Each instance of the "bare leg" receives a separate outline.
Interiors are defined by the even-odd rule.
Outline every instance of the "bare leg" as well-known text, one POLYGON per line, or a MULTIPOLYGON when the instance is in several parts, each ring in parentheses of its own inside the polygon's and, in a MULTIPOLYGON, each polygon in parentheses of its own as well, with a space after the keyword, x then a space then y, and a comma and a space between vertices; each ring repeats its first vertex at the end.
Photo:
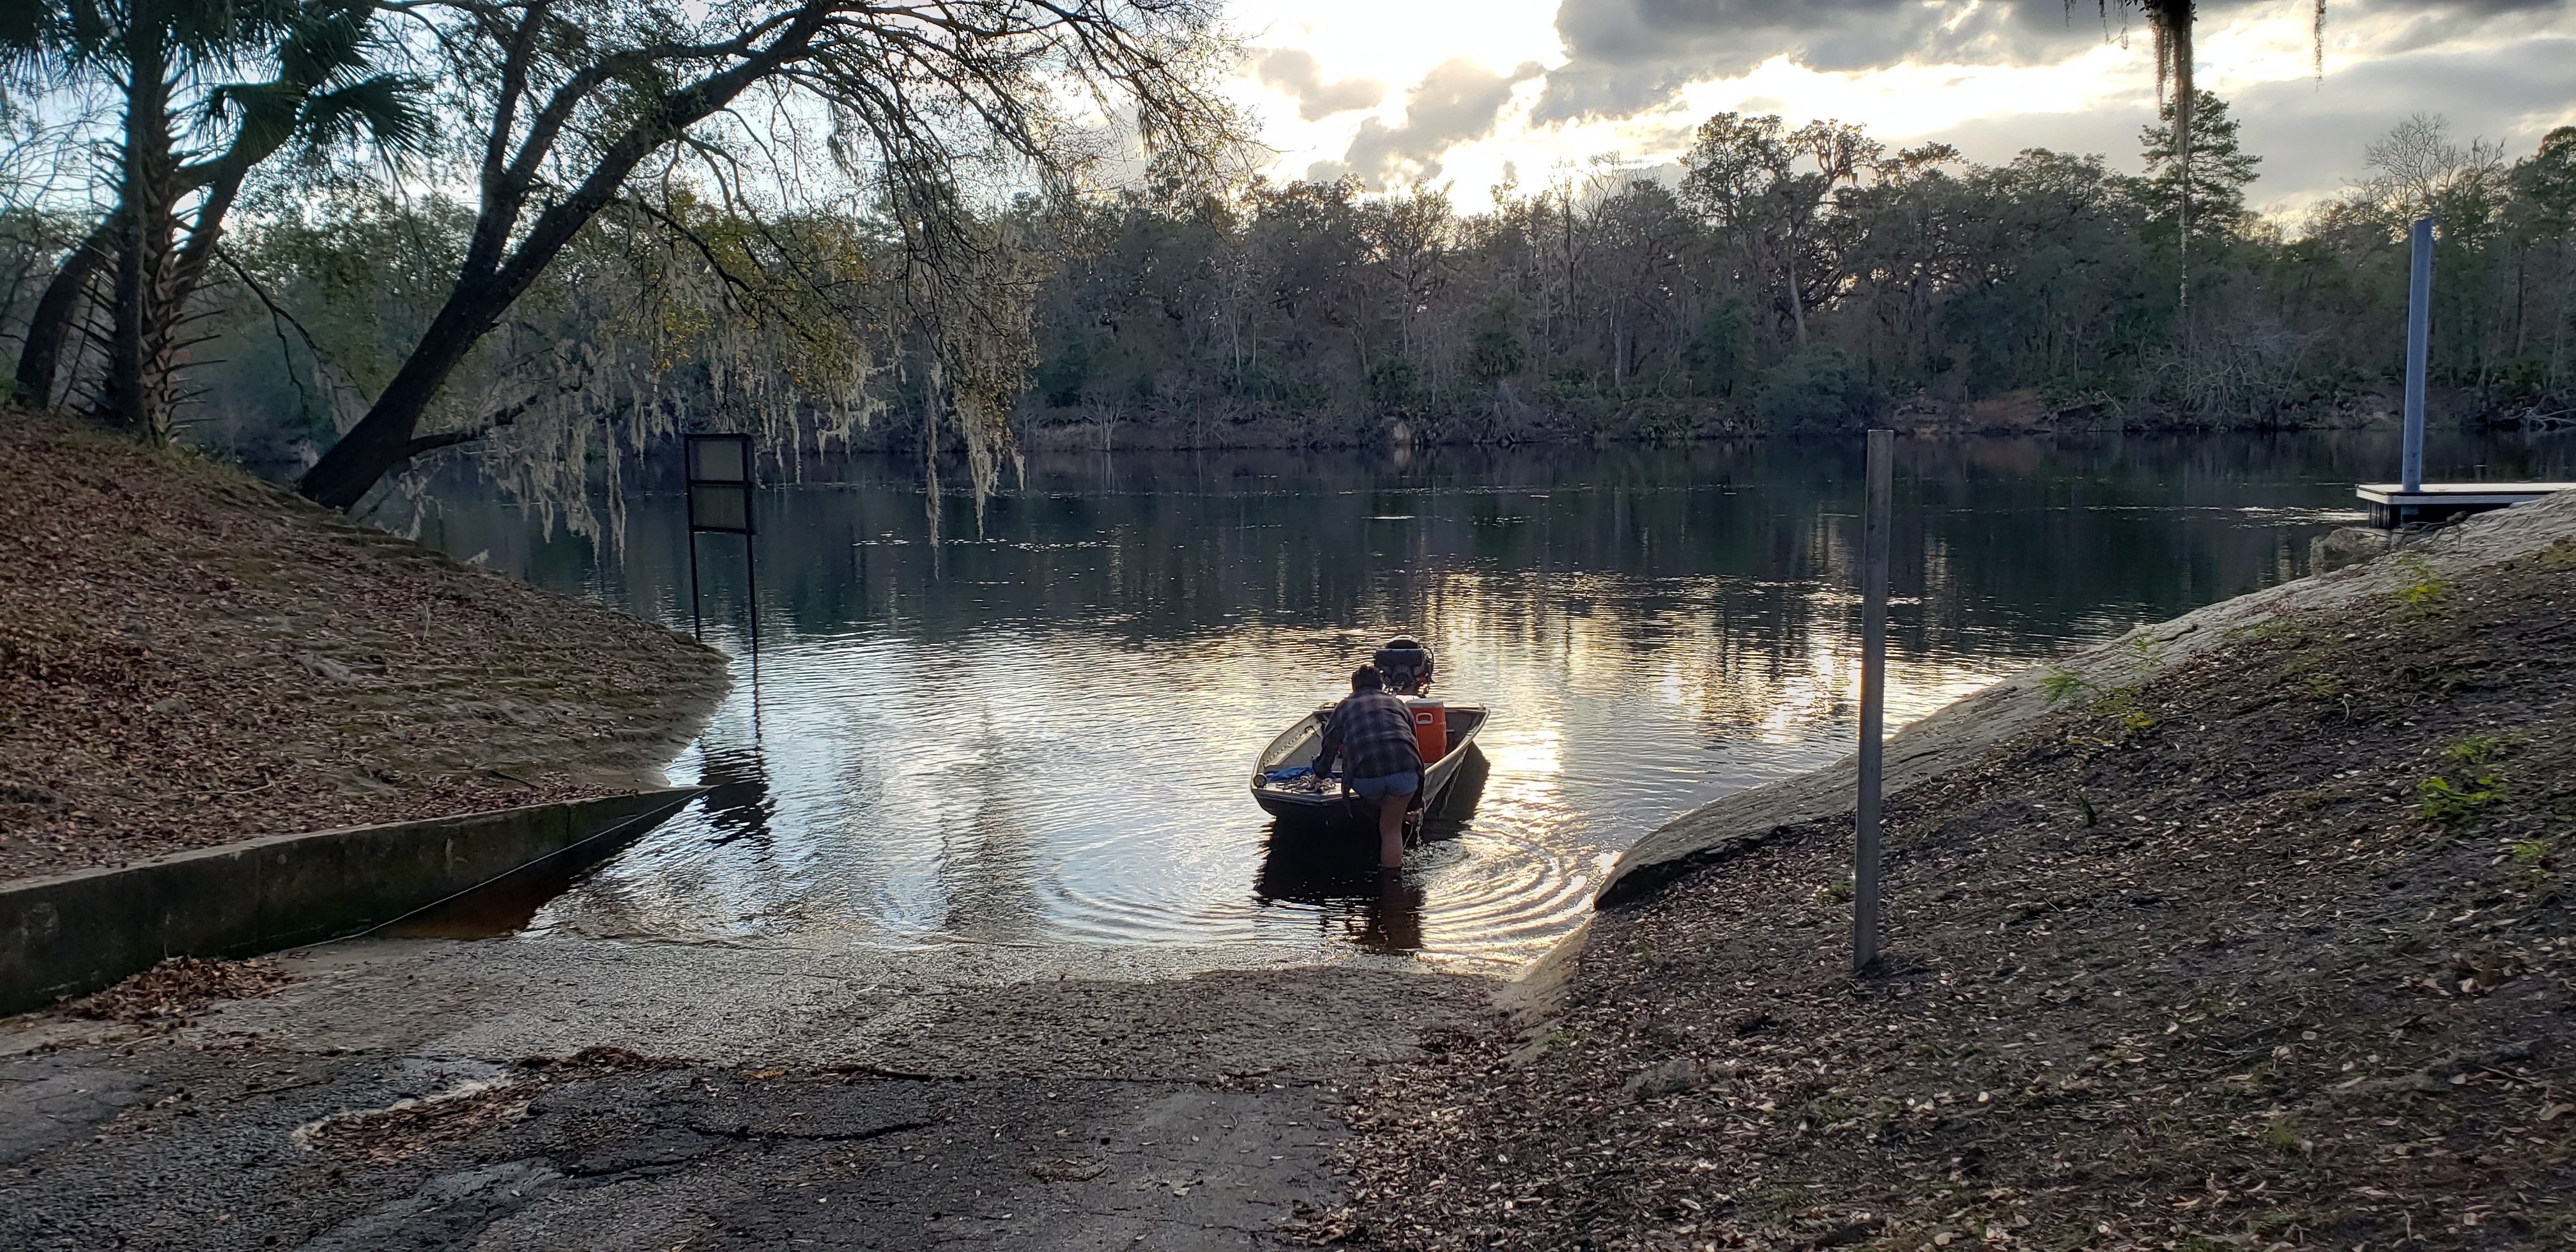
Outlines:
POLYGON ((1380 799, 1381 866, 1385 868, 1401 868, 1404 854, 1403 835, 1404 818, 1411 796, 1407 794, 1390 794, 1380 799))

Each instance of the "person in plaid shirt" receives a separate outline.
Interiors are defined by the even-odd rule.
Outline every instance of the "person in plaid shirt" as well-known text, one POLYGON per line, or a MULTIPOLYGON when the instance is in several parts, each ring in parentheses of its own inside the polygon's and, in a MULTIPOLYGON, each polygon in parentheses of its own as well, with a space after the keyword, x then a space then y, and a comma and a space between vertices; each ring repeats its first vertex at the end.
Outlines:
POLYGON ((1344 793, 1378 801, 1381 867, 1400 868, 1403 855, 1402 823, 1411 797, 1420 787, 1422 761, 1411 713, 1402 698, 1386 690, 1378 668, 1365 664, 1352 673, 1352 694, 1338 705, 1326 725, 1313 768, 1318 775, 1326 775, 1337 756, 1343 761, 1344 793))

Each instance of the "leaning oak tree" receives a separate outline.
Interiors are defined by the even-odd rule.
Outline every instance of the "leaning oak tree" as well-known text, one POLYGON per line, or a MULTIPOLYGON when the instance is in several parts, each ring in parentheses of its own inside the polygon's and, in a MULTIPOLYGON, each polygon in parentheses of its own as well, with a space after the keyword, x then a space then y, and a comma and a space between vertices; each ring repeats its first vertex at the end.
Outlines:
POLYGON ((1070 190, 1072 177, 1122 119, 1156 159, 1214 163, 1239 143, 1240 125, 1216 88, 1231 51, 1210 0, 765 0, 719 6, 637 0, 390 0, 419 24, 413 42, 441 58, 471 135, 461 156, 479 190, 478 214, 448 297, 371 409, 304 476, 299 489, 316 502, 347 509, 415 454, 476 436, 476 429, 423 432, 423 420, 450 374, 593 219, 683 153, 720 178, 785 204, 808 192, 812 174, 836 172, 870 183, 916 263, 949 273, 971 269, 983 259, 971 186, 1070 190))

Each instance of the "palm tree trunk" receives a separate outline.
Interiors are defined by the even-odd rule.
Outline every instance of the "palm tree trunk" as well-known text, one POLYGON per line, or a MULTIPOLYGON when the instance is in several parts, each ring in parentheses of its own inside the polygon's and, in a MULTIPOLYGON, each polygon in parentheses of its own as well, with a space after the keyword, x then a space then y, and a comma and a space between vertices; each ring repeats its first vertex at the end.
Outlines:
POLYGON ((126 31, 128 57, 122 166, 127 211, 117 219, 121 236, 111 294, 108 377, 101 400, 102 417, 132 433, 156 437, 167 433, 170 416, 167 380, 173 314, 168 305, 176 184, 172 147, 166 29, 148 0, 137 0, 126 31))
POLYGON ((1792 315, 1796 347, 1802 351, 1807 343, 1808 333, 1798 272, 1800 245, 1794 224, 1788 233, 1789 245, 1783 269, 1787 286, 1792 315))

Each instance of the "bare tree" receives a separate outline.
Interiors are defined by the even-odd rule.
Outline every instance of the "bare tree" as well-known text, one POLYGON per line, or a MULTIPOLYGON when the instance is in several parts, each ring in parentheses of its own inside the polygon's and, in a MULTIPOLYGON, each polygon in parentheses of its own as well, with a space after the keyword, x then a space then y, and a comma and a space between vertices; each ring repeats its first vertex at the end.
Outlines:
POLYGON ((2487 198, 2497 192, 2508 166, 2502 148, 2477 137, 2464 146, 2450 139, 2447 119, 2439 115, 2418 113, 2407 118, 2365 149, 2365 164, 2373 173, 2360 189, 2365 199, 2396 224, 2438 213, 2463 197, 2487 198))

